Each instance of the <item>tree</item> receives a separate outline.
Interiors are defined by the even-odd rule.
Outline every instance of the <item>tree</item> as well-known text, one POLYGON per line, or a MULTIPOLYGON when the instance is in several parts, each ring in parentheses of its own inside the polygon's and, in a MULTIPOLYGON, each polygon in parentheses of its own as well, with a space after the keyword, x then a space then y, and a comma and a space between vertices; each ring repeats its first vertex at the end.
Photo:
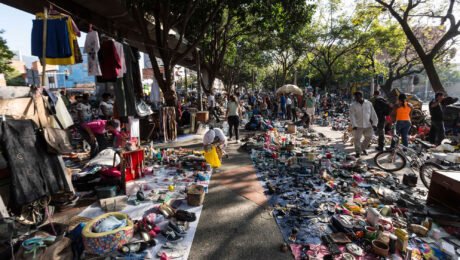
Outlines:
POLYGON ((183 60, 190 57, 196 49, 204 37, 209 27, 223 7, 223 0, 131 0, 130 3, 131 10, 135 15, 138 24, 145 38, 144 43, 152 64, 154 74, 163 93, 165 98, 166 105, 171 106, 176 106, 177 97, 174 85, 174 67, 183 60), (164 75, 161 73, 160 66, 156 60, 156 56, 160 57, 163 62, 164 75))
POLYGON ((14 69, 10 66, 11 60, 14 56, 14 54, 9 48, 5 39, 1 36, 4 32, 3 30, 0 30, 0 69, 0 73, 6 74, 10 73, 14 71, 14 69))
POLYGON ((313 34, 316 39, 315 42, 308 47, 309 54, 307 55, 306 60, 311 67, 318 72, 320 79, 320 83, 319 87, 329 89, 338 69, 336 67, 347 54, 350 54, 360 48, 366 46, 368 40, 372 38, 372 34, 368 32, 369 28, 369 24, 360 24, 354 25, 349 23, 349 18, 341 17, 327 33, 327 28, 314 28, 313 34))
POLYGON ((247 63, 255 63, 246 59, 244 64, 235 65, 245 59, 235 59, 236 46, 253 45, 254 50, 250 50, 252 57, 259 61, 264 52, 273 54, 273 57, 281 57, 277 60, 282 63, 284 75, 294 64, 287 64, 289 60, 297 60, 301 55, 300 50, 294 55, 287 54, 286 50, 293 50, 288 46, 299 46, 300 39, 299 32, 309 21, 312 15, 312 7, 308 7, 304 0, 291 0, 287 1, 275 0, 239 0, 229 2, 223 12, 220 20, 216 19, 203 43, 201 44, 203 56, 202 60, 203 84, 204 91, 209 91, 215 78, 220 77, 229 84, 236 75, 242 79, 248 78, 246 73, 250 74, 250 78, 255 80, 262 73, 257 73, 260 67, 254 67, 247 63), (241 66, 249 71, 240 70, 241 66), (240 75, 239 73, 245 71, 240 75))
POLYGON ((456 4, 459 0, 450 0, 446 3, 439 3, 429 6, 430 1, 420 0, 397 1, 393 0, 389 1, 385 0, 374 0, 384 7, 399 24, 419 57, 423 65, 432 87, 435 92, 445 92, 435 66, 435 62, 437 55, 445 49, 451 47, 455 39, 460 33, 460 21, 457 21, 453 11, 457 9, 456 4), (432 43, 424 46, 417 35, 417 31, 421 28, 419 24, 423 19, 428 20, 439 20, 440 26, 434 28, 432 43), (416 18, 419 22, 414 21, 416 18))

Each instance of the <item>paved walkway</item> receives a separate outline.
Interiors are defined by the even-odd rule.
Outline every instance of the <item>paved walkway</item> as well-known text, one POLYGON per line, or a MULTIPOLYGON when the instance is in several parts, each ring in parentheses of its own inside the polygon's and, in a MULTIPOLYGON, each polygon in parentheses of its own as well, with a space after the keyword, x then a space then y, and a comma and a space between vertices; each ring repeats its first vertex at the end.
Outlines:
POLYGON ((267 200, 260 184, 256 177, 252 162, 247 153, 238 151, 239 146, 231 142, 227 150, 230 158, 223 161, 223 165, 219 172, 213 175, 209 192, 206 196, 203 210, 197 232, 194 239, 189 259, 292 259, 291 253, 283 253, 279 250, 283 240, 280 232, 266 204, 267 200))

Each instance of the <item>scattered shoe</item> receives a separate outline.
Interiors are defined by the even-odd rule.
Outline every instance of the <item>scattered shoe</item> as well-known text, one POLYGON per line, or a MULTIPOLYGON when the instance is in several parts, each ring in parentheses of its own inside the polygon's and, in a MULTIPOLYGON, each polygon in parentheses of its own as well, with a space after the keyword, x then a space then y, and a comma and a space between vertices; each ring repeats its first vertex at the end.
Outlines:
POLYGON ((175 223, 171 221, 170 221, 168 225, 168 227, 172 229, 177 235, 181 236, 185 236, 187 233, 185 229, 181 226, 180 226, 175 223))
POLYGON ((163 231, 162 233, 165 238, 169 241, 176 242, 174 241, 179 241, 183 239, 183 237, 176 234, 173 229, 168 228, 168 229, 163 231))

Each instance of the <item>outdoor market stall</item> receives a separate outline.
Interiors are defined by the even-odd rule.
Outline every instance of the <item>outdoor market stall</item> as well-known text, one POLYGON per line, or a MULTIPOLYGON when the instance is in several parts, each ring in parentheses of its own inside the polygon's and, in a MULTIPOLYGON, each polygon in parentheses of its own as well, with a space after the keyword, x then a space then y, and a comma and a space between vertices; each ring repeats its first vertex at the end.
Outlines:
POLYGON ((405 179, 402 184, 397 177, 381 170, 368 167, 366 163, 338 150, 322 134, 300 129, 295 133, 287 133, 282 125, 277 127, 263 134, 252 138, 244 145, 250 152, 260 180, 265 188, 270 204, 273 208, 273 215, 287 244, 281 250, 288 250, 288 244, 296 259, 373 259, 390 257, 394 259, 418 259, 434 257, 441 259, 448 259, 457 255, 460 244, 457 238, 459 233, 459 216, 443 207, 426 206, 427 191, 415 187, 405 179))

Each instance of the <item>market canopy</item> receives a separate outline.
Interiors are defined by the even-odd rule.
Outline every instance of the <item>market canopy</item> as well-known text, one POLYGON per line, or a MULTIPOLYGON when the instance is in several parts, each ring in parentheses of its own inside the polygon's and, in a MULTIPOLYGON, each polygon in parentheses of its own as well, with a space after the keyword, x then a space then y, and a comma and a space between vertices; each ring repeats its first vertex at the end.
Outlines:
MULTIPOLYGON (((145 39, 141 29, 137 23, 134 15, 128 9, 126 5, 126 1, 120 0, 24 0, 0 0, 0 2, 23 11, 33 14, 44 11, 44 7, 53 7, 58 11, 72 16, 72 17, 81 31, 87 32, 91 23, 95 29, 101 33, 106 34, 118 40, 125 39, 128 44, 137 48, 141 51, 146 52, 145 39)), ((194 69, 196 63, 192 52, 186 58, 179 62, 179 65, 192 69, 194 69)), ((153 32, 153 24, 149 24, 149 34, 154 44, 156 38, 153 32)), ((170 41, 171 46, 176 46, 178 39, 170 41)), ((181 48, 187 48, 184 43, 181 48)), ((175 37, 172 33, 170 37, 175 37)), ((154 54, 159 57, 158 53, 154 54)))
POLYGON ((297 86, 292 84, 286 84, 279 88, 276 92, 276 94, 290 94, 303 95, 303 91, 297 86))

